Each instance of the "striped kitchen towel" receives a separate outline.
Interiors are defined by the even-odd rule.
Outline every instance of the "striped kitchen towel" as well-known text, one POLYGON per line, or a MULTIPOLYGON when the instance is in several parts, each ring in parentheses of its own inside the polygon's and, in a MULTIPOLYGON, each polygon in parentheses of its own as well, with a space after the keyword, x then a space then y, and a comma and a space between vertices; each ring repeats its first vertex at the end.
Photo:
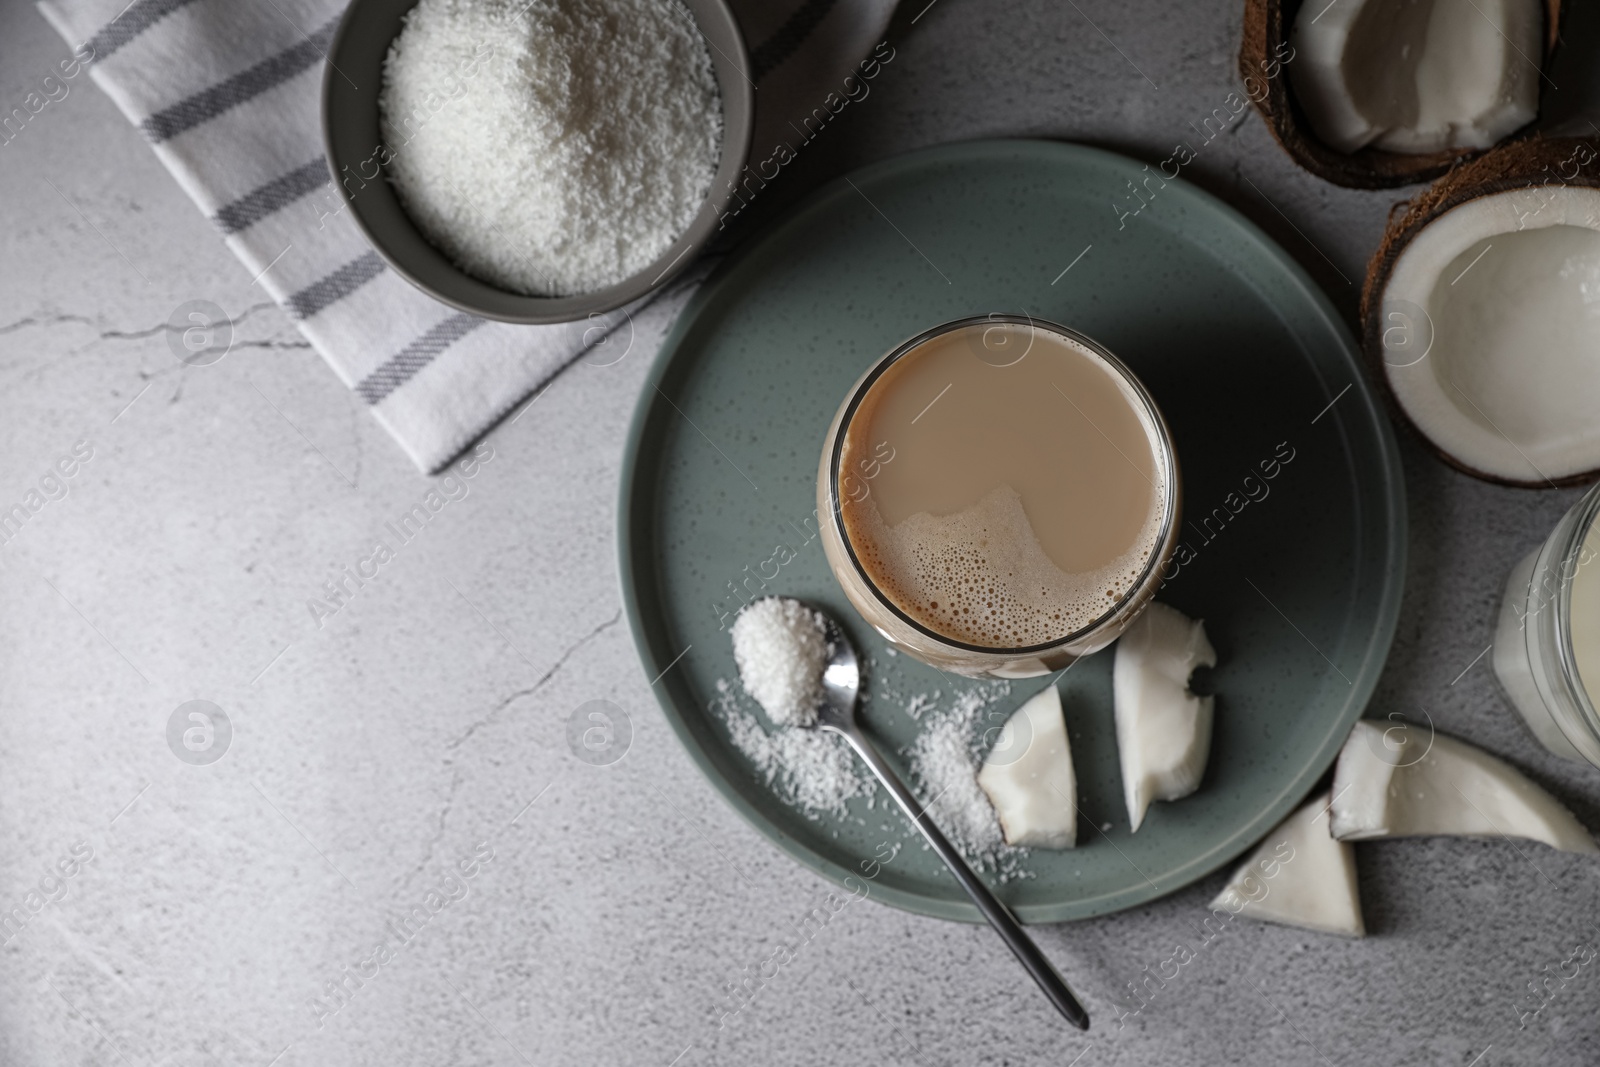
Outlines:
MULTIPOLYGON (((425 473, 440 469, 530 394, 606 335, 594 320, 550 326, 512 326, 462 314, 410 287, 369 247, 332 187, 321 144, 319 102, 325 55, 344 5, 336 0, 46 0, 39 5, 46 18, 90 66, 91 76, 151 143, 159 159, 221 232, 245 269, 298 324, 301 331, 425 473)), ((770 156, 768 149, 825 120, 851 92, 846 80, 882 40, 895 0, 734 0, 759 89, 752 163, 770 156)))

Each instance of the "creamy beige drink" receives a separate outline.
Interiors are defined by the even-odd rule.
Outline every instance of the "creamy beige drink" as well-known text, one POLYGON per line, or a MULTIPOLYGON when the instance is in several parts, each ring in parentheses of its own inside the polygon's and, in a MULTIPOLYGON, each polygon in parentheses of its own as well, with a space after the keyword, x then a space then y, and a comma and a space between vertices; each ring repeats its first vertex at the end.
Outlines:
POLYGON ((831 439, 836 449, 837 550, 828 553, 853 603, 888 635, 890 615, 953 645, 984 650, 1038 649, 1086 632, 1111 615, 1125 625, 1146 599, 1153 562, 1169 550, 1175 474, 1159 415, 1131 374, 1091 344, 1041 324, 978 319, 923 338, 885 364, 846 404, 831 439), (862 604, 861 588, 870 589, 878 604, 862 604))

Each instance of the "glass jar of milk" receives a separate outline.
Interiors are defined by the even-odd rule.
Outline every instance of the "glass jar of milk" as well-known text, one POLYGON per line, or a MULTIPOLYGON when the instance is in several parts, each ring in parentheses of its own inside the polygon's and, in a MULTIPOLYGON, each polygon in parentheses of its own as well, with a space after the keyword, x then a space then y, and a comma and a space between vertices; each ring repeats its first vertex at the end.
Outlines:
POLYGON ((1508 579, 1494 640, 1492 660, 1494 672, 1508 697, 1543 744, 1558 755, 1600 765, 1600 628, 1600 486, 1595 486, 1564 516, 1546 542, 1513 568, 1508 579))

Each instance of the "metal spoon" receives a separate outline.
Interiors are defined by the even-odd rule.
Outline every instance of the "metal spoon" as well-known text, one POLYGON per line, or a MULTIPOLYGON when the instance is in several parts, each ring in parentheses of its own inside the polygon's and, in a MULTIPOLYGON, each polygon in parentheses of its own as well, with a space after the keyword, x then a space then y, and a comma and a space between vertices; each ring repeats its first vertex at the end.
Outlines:
POLYGON ((1078 1029, 1088 1030, 1089 1016, 1043 952, 1027 934, 1006 905, 996 898, 919 806, 917 800, 871 743, 859 724, 856 713, 860 676, 857 654, 833 618, 821 611, 831 649, 823 681, 824 696, 815 726, 841 735, 872 771, 953 874, 959 883, 1060 1013, 1078 1029))

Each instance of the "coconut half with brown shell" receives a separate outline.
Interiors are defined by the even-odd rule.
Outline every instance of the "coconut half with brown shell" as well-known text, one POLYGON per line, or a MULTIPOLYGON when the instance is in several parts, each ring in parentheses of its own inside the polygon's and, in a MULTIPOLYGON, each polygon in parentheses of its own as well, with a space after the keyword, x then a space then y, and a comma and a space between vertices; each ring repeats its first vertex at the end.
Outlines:
POLYGON ((1400 412, 1445 461, 1472 475, 1501 484, 1530 487, 1576 485, 1600 477, 1600 138, 1536 138, 1511 143, 1459 167, 1394 212, 1367 272, 1360 306, 1364 350, 1400 412))
POLYGON ((1559 36, 1563 0, 1246 0, 1239 68, 1245 88, 1276 140, 1302 167, 1335 184, 1357 188, 1385 188, 1431 180, 1520 131, 1534 119, 1559 36))

